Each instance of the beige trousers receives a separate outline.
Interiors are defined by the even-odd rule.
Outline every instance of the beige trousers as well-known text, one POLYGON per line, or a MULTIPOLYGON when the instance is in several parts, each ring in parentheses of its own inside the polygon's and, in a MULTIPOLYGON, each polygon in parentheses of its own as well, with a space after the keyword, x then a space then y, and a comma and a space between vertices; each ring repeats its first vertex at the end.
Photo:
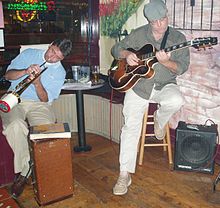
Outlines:
POLYGON ((1 116, 3 125, 3 134, 5 135, 8 142, 14 153, 14 169, 15 173, 21 173, 24 177, 28 173, 29 167, 30 156, 29 152, 28 139, 28 134, 29 130, 28 128, 28 124, 31 126, 43 124, 55 123, 55 116, 52 110, 52 108, 48 103, 31 101, 29 100, 23 100, 20 104, 16 105, 10 112, 6 113, 1 112, 1 116))
POLYGON ((144 99, 138 96, 132 89, 126 92, 124 103, 123 111, 124 119, 124 126, 123 124, 120 140, 120 154, 119 158, 120 164, 120 171, 126 171, 134 174, 136 167, 136 163, 138 143, 140 138, 141 131, 144 112, 148 109, 149 102, 155 102, 160 105, 157 111, 158 122, 161 128, 163 128, 173 114, 177 112, 181 107, 184 103, 184 100, 181 94, 177 85, 173 84, 168 84, 160 91, 153 90, 149 100, 144 99))

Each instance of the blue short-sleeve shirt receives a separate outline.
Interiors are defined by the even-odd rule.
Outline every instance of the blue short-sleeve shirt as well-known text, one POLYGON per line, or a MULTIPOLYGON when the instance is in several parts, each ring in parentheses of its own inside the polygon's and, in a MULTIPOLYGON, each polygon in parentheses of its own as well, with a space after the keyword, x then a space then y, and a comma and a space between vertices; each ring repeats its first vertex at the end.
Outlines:
MULTIPOLYGON (((59 62, 53 63, 46 63, 42 69, 45 67, 49 67, 40 75, 41 82, 48 95, 48 102, 52 102, 55 99, 57 99, 61 91, 61 89, 65 80, 66 72, 60 61, 59 62)), ((8 66, 7 71, 12 69, 21 70, 28 68, 31 64, 38 64, 40 65, 45 62, 44 55, 46 51, 45 50, 37 49, 26 49, 21 53, 14 59, 12 61, 10 65, 8 66)), ((41 101, 38 97, 37 93, 33 84, 32 84, 26 88, 26 90, 19 96, 23 99, 33 100, 36 101, 41 101)), ((10 85, 9 91, 14 90, 17 85, 24 79, 28 76, 24 74, 24 76, 16 80, 9 80, 11 83, 11 87, 10 85)))

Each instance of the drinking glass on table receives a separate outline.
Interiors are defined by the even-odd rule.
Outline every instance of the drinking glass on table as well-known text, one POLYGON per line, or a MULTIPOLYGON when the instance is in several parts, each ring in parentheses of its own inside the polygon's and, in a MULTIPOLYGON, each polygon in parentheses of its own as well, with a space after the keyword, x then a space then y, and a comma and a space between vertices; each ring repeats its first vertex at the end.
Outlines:
POLYGON ((72 66, 72 73, 74 82, 78 82, 80 73, 80 70, 81 66, 72 66))
POLYGON ((93 66, 91 66, 92 81, 94 83, 99 83, 100 69, 101 68, 97 65, 93 66))

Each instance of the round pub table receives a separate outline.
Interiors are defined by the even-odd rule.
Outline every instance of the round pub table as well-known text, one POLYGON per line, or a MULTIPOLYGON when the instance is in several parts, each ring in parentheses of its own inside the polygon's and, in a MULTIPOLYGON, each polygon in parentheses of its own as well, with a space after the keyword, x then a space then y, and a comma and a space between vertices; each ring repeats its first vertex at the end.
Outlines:
POLYGON ((77 152, 84 152, 89 151, 93 148, 91 146, 86 144, 85 125, 84 105, 83 91, 95 89, 104 86, 104 80, 100 79, 98 83, 77 83, 72 80, 67 80, 62 89, 63 90, 75 91, 76 97, 76 106, 77 114, 78 134, 78 145, 74 147, 74 151, 77 152))

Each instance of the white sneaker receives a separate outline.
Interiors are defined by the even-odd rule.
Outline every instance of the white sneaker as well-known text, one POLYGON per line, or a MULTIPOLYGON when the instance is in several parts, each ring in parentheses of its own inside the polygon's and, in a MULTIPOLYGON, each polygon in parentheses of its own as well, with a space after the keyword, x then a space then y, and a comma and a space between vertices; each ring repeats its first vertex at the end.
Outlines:
POLYGON ((129 174, 126 176, 119 175, 119 177, 116 184, 115 185, 113 189, 113 194, 116 195, 123 195, 127 193, 128 189, 128 188, 131 184, 132 181, 131 178, 130 174, 129 174))
POLYGON ((166 134, 165 129, 166 128, 162 128, 162 130, 159 126, 159 124, 156 118, 156 111, 155 111, 153 116, 154 118, 154 131, 155 137, 159 140, 163 140, 165 137, 165 132, 166 134))

